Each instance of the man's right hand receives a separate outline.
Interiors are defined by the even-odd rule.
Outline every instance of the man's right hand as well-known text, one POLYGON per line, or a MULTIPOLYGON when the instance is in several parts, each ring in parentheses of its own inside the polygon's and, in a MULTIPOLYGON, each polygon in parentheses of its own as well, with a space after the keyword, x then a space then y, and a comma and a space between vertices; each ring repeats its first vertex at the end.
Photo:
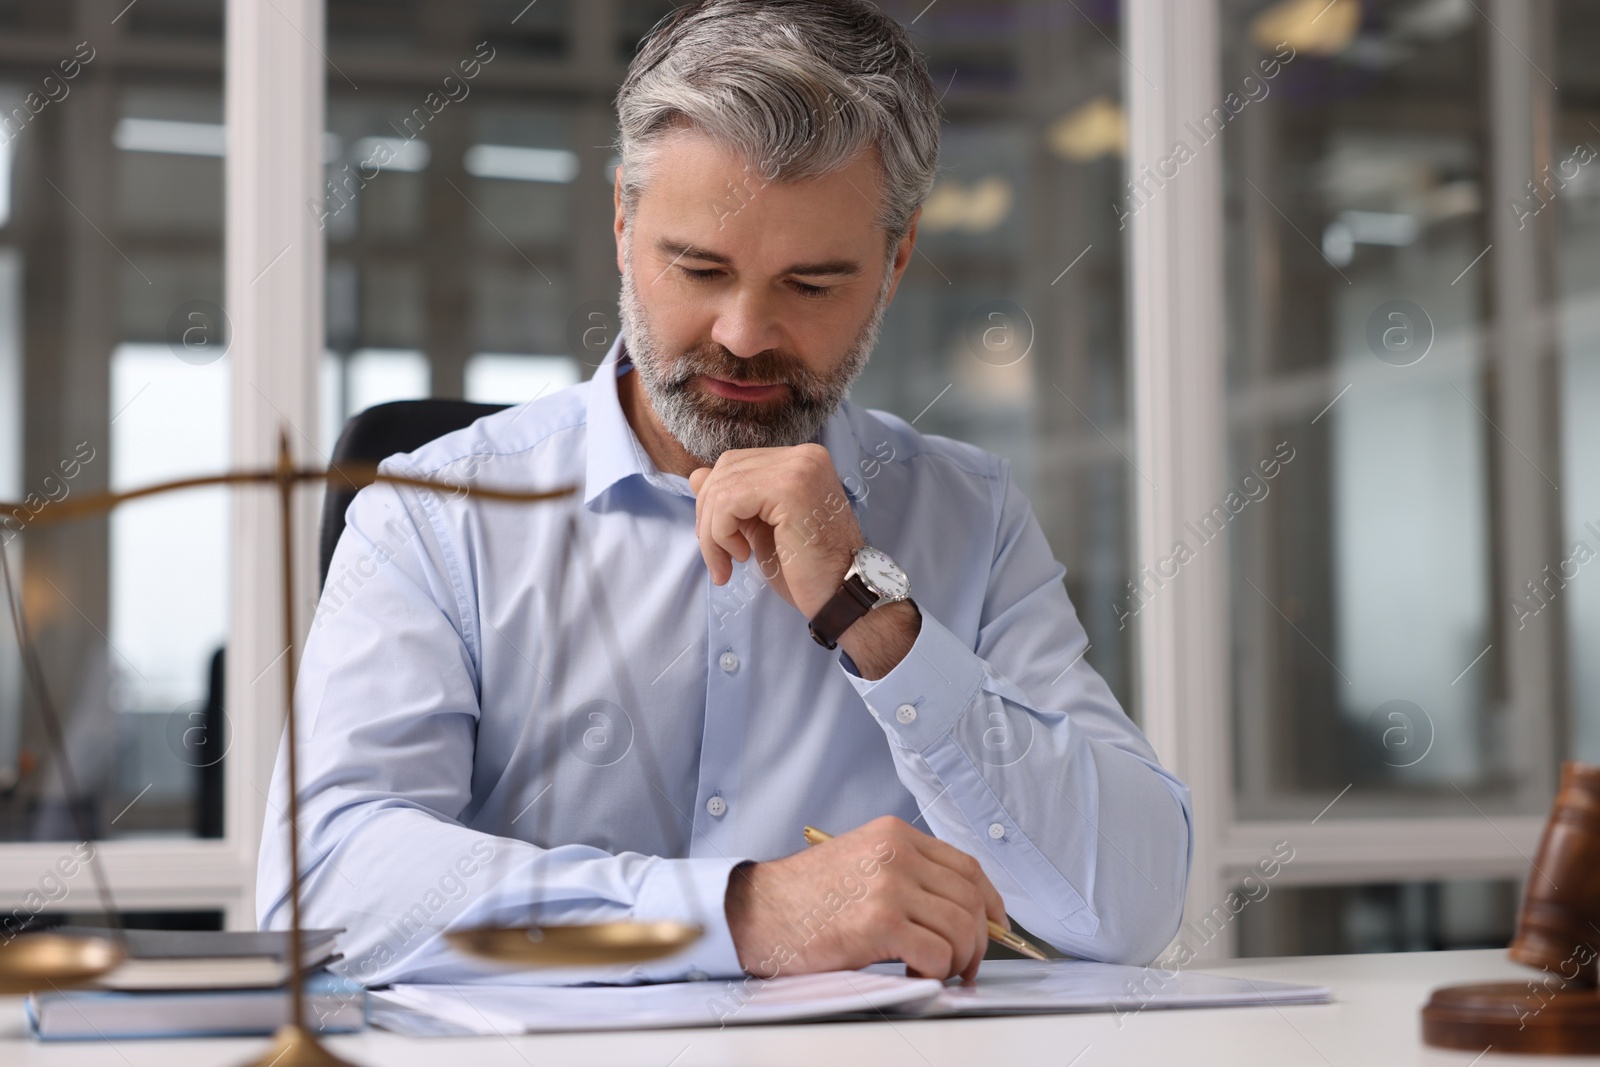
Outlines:
POLYGON ((973 857, 888 815, 817 846, 774 861, 744 865, 733 870, 726 894, 726 915, 742 968, 759 977, 856 968, 887 959, 903 960, 911 976, 973 980, 986 950, 988 919, 1008 927, 1003 901, 973 857))

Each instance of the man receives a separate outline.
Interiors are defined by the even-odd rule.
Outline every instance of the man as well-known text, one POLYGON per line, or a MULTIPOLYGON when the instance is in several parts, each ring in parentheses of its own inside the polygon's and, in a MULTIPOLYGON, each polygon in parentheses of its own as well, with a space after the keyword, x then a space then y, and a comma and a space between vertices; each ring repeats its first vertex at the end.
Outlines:
MULTIPOLYGON (((924 68, 899 26, 859 0, 705 0, 676 12, 643 46, 618 96, 621 159, 615 190, 622 333, 592 381, 480 421, 389 463, 389 469, 446 480, 529 487, 577 486, 570 504, 522 506, 374 485, 353 503, 299 673, 305 923, 346 928, 344 970, 364 982, 459 980, 486 972, 436 935, 473 926, 673 919, 704 925, 699 942, 668 960, 594 973, 517 975, 511 980, 653 980, 816 971, 900 958, 914 975, 973 978, 986 948, 986 921, 1014 916, 1032 934, 1075 956, 1143 964, 1164 948, 1180 921, 1191 844, 1188 798, 1083 659, 1088 646, 1040 528, 1001 459, 845 402, 913 251, 918 213, 937 172, 938 105, 924 68), (801 847, 806 823, 838 834, 829 844, 801 847)), ((283 759, 279 759, 257 885, 262 926, 287 925, 283 759)))

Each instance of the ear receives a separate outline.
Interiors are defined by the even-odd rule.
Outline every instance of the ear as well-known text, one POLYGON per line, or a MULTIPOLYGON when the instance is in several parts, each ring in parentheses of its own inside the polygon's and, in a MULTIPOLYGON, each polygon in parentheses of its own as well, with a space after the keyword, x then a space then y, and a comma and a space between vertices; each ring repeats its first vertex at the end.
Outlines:
POLYGON ((891 302, 913 254, 922 207, 919 205, 912 215, 907 233, 896 246, 892 268, 893 277, 885 303, 891 302))
POLYGON ((623 242, 626 225, 626 218, 623 203, 623 174, 622 167, 619 163, 614 172, 614 232, 616 248, 616 259, 619 275, 624 273, 623 242))

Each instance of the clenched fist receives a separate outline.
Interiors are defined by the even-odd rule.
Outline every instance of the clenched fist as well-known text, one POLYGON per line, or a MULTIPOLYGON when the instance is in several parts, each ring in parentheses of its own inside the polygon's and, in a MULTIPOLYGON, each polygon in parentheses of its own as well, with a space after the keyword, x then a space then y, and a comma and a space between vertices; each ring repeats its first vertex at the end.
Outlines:
MULTIPOLYGON (((767 583, 808 621, 838 592, 856 550, 866 543, 825 447, 812 443, 793 447, 735 450, 724 453, 713 468, 697 468, 688 477, 696 499, 696 535, 713 584, 724 585, 733 575, 733 561, 755 561, 767 583)), ((862 678, 877 680, 889 673, 910 652, 921 629, 921 612, 912 602, 901 601, 878 608, 845 630, 838 640, 862 678)))

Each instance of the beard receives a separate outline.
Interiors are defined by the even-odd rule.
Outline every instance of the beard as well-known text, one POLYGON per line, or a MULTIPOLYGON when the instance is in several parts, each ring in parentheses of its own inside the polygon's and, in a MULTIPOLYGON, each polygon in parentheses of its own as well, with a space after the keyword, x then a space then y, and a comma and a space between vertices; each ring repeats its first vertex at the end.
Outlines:
POLYGON ((630 250, 625 242, 619 309, 624 343, 655 412, 669 432, 692 457, 711 467, 724 452, 734 449, 788 447, 813 441, 843 402, 877 342, 893 272, 886 268, 874 310, 833 372, 818 373, 796 356, 772 349, 742 358, 710 339, 679 353, 667 353, 654 334, 633 283, 630 250), (769 400, 750 401, 727 398, 694 386, 695 377, 703 375, 742 385, 785 385, 785 394, 769 400))

